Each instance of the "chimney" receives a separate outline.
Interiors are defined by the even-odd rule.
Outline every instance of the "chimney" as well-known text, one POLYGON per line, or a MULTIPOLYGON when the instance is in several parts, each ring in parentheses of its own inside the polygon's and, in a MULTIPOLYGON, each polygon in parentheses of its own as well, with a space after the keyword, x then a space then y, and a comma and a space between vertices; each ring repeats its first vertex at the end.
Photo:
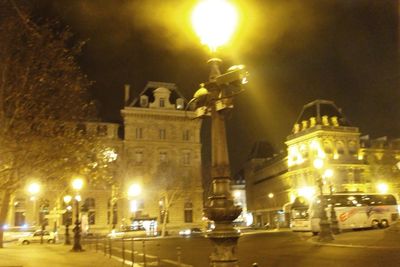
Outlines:
POLYGON ((130 86, 129 84, 125 84, 124 87, 124 94, 125 92, 124 99, 124 103, 126 107, 129 103, 128 102, 130 98, 130 86))

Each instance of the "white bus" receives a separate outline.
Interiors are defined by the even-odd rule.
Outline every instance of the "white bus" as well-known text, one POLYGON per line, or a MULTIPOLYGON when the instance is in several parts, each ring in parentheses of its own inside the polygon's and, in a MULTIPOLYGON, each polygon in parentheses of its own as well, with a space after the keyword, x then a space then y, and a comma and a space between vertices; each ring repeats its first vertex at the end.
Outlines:
MULTIPOLYGON (((325 210, 328 218, 330 218, 331 212, 331 205, 334 205, 334 207, 340 230, 348 229, 371 228, 383 228, 387 227, 398 219, 398 208, 396 199, 393 195, 387 194, 344 193, 339 193, 331 195, 323 195, 327 206, 325 210)), ((293 231, 310 231, 315 234, 319 232, 320 210, 320 197, 316 197, 310 201, 303 197, 297 197, 292 205, 291 212, 291 227, 293 231)))

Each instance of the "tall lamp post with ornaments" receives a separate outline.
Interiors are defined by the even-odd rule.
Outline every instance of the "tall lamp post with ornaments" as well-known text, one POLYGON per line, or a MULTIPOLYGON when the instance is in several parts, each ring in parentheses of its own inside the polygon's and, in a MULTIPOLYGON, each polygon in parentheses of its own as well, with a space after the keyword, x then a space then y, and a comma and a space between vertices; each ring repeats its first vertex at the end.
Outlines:
POLYGON ((324 164, 324 160, 321 158, 316 158, 313 163, 316 170, 316 181, 319 188, 320 194, 319 201, 320 199, 320 220, 319 224, 320 228, 319 237, 319 241, 326 242, 334 240, 331 229, 331 225, 328 219, 325 208, 326 208, 326 201, 323 192, 324 177, 322 173, 322 171, 324 164))
POLYGON ((330 213, 331 230, 334 235, 335 233, 335 235, 340 233, 339 222, 338 224, 337 215, 335 209, 335 203, 333 193, 334 192, 333 181, 332 181, 334 173, 332 169, 326 169, 324 173, 324 177, 327 179, 329 179, 329 191, 331 200, 330 213))
POLYGON ((74 243, 72 249, 73 252, 79 252, 83 251, 81 244, 81 224, 79 216, 79 203, 81 200, 81 196, 79 195, 80 191, 83 187, 83 179, 79 178, 75 178, 72 182, 72 187, 76 193, 75 196, 76 213, 75 214, 75 226, 73 230, 74 232, 74 243))
POLYGON ((226 136, 225 117, 233 107, 233 96, 242 91, 242 84, 246 83, 247 73, 243 65, 231 67, 226 73, 221 74, 219 66, 222 61, 215 56, 217 48, 228 41, 233 33, 238 19, 238 14, 236 8, 225 0, 206 0, 200 2, 194 9, 192 15, 192 25, 203 43, 209 47, 213 55, 209 61, 210 69, 209 80, 201 85, 191 101, 196 104, 196 114, 197 118, 211 117, 211 141, 212 167, 211 171, 212 183, 212 191, 204 210, 208 219, 214 221, 216 227, 205 235, 213 242, 214 249, 210 257, 211 266, 222 267, 238 266, 238 261, 236 255, 237 242, 240 235, 233 227, 233 221, 241 214, 241 208, 235 205, 231 190, 231 177, 226 136))

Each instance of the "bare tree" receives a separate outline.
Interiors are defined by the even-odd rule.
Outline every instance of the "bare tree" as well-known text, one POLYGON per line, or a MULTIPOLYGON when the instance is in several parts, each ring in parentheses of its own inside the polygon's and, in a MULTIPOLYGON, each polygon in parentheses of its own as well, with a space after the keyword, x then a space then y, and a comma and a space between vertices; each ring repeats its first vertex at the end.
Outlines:
MULTIPOLYGON (((2 195, 0 218, 0 226, 5 225, 11 196, 15 191, 23 187, 28 179, 33 176, 40 178, 43 183, 54 181, 65 183, 74 174, 90 174, 92 184, 102 181, 111 182, 112 177, 108 168, 109 160, 104 154, 107 148, 101 141, 84 129, 77 126, 77 122, 83 122, 95 116, 95 108, 88 100, 87 89, 91 84, 81 72, 75 61, 75 57, 81 50, 83 43, 73 43, 71 33, 67 30, 54 29, 53 24, 44 21, 39 25, 34 23, 30 20, 27 12, 19 7, 14 1, 10 0, 2 3, 2 7, 6 7, 6 15, 0 18, 0 84, 0 152, 2 156, 0 160, 0 188, 2 195)), ((0 227, 0 247, 3 247, 3 228, 0 227)))

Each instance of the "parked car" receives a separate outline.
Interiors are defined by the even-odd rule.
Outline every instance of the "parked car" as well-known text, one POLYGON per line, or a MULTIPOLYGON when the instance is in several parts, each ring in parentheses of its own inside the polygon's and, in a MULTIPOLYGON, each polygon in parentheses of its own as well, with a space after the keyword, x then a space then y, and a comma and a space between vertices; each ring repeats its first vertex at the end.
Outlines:
MULTIPOLYGON (((27 245, 31 243, 37 243, 41 242, 42 236, 42 230, 39 230, 34 232, 29 235, 19 238, 19 242, 22 244, 27 245)), ((43 242, 51 243, 55 243, 56 239, 56 235, 54 232, 50 232, 45 230, 43 232, 43 242)))
POLYGON ((187 228, 189 229, 184 229, 180 231, 179 230, 179 235, 182 236, 188 237, 191 236, 199 236, 203 235, 203 231, 199 228, 187 228))

